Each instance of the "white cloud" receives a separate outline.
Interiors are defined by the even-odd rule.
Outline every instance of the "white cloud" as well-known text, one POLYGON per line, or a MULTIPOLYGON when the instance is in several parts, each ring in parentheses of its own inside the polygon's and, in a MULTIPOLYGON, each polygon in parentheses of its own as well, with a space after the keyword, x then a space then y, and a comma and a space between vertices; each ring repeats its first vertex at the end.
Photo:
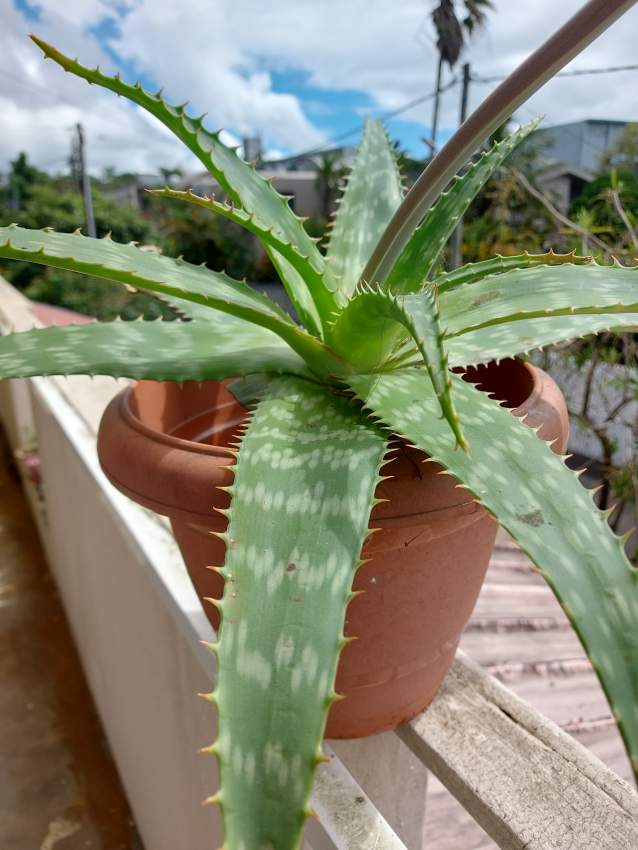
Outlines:
MULTIPOLYGON (((70 127, 79 119, 85 124, 93 171, 115 164, 121 170, 149 171, 163 164, 194 168, 194 161, 157 122, 107 92, 91 88, 43 60, 25 36, 29 26, 35 26, 38 34, 84 61, 115 71, 113 60, 86 28, 109 16, 117 18, 120 32, 109 44, 123 62, 165 87, 167 96, 176 102, 191 98, 194 111, 208 110, 210 127, 225 126, 236 138, 261 132, 268 148, 300 150, 321 143, 325 137, 309 119, 298 96, 273 91, 272 72, 292 70, 305 72, 312 86, 326 90, 363 92, 377 110, 390 110, 432 90, 436 53, 428 20, 430 0, 402 0, 401 5, 382 0, 241 0, 181 0, 180 4, 159 0, 133 0, 130 12, 122 18, 111 0, 40 0, 42 15, 38 25, 29 24, 8 0, 0 0, 3 28, 0 58, 0 103, 4 127, 0 139, 0 171, 20 148, 48 169, 62 168, 70 146, 70 127)), ((490 14, 486 31, 475 36, 466 54, 476 75, 487 76, 508 72, 583 3, 579 0, 530 0, 518 4, 497 0, 497 10, 490 14)), ((525 120, 530 113, 545 113, 549 124, 590 117, 638 119, 634 73, 551 80, 519 114, 525 120)), ((635 7, 578 58, 570 67, 592 67, 635 62, 634 34, 638 29, 638 11, 635 7)), ((441 126, 452 128, 457 120, 459 88, 451 90, 443 99, 441 126)), ((423 104, 402 117, 428 125, 432 105, 423 104)), ((492 86, 472 84, 470 99, 473 106, 492 86)), ((306 107, 319 119, 321 115, 311 93, 306 107)))

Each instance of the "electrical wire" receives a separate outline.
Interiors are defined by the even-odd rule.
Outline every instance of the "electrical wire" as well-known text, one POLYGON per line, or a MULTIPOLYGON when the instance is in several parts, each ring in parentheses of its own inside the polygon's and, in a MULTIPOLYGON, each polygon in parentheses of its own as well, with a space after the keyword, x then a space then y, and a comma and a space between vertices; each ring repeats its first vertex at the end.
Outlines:
MULTIPOLYGON (((638 70, 638 64, 629 64, 627 65, 602 67, 602 68, 579 69, 570 71, 558 72, 552 79, 568 77, 572 77, 588 75, 594 75, 638 70)), ((483 84, 500 82, 506 79, 507 75, 503 75, 483 77, 471 75, 471 81, 476 83, 483 84)))
MULTIPOLYGON (((427 94, 413 99, 405 103, 401 106, 395 109, 381 113, 377 117, 383 121, 388 121, 421 104, 431 100, 436 96, 436 91, 432 91, 427 94)), ((365 124, 361 123, 354 127, 328 138, 326 144, 339 142, 363 131, 364 125, 365 124)), ((299 152, 282 158, 282 161, 292 159, 312 156, 327 152, 332 148, 324 146, 299 152)), ((458 84, 459 79, 454 77, 439 89, 439 94, 443 94, 458 84)))
MULTIPOLYGON (((299 158, 319 155, 328 152, 333 148, 326 146, 337 143, 362 132, 364 124, 360 124, 329 138, 324 146, 303 151, 282 158, 282 161, 299 158)), ((622 72, 638 70, 638 64, 629 64, 624 65, 566 71, 556 74, 554 78, 559 78, 622 72)), ((423 103, 433 99, 436 94, 435 90, 425 95, 414 99, 406 103, 394 110, 382 113, 378 116, 382 121, 387 121, 423 103)), ((472 74, 470 78, 472 83, 487 84, 503 81, 507 75, 482 77, 472 74)), ((455 77, 439 90, 441 95, 459 83, 459 77, 455 77)))

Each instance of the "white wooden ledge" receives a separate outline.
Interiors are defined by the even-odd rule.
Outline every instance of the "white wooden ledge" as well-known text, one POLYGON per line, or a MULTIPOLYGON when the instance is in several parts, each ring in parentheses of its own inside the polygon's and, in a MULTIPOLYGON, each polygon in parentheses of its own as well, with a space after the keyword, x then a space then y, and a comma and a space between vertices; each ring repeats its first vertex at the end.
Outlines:
POLYGON ((631 787, 571 737, 486 673, 462 653, 459 653, 441 691, 430 709, 396 732, 400 737, 454 795, 500 847, 515 850, 635 850, 638 846, 638 797, 631 787))
MULTIPOLYGON (((215 736, 212 709, 193 695, 209 688, 214 674, 213 658, 198 642, 212 636, 165 521, 134 504, 112 488, 99 469, 95 449, 95 432, 101 411, 118 386, 115 381, 75 378, 0 382, 0 412, 14 450, 37 441, 42 463, 44 502, 25 484, 109 741, 147 850, 207 850, 221 844, 220 825, 215 811, 201 809, 198 802, 215 790, 215 763, 195 751, 215 736)), ((397 731, 361 741, 328 742, 331 761, 320 770, 311 801, 320 818, 307 823, 305 841, 314 850, 422 850, 427 769, 432 771, 503 850, 638 850, 638 795, 577 742, 459 653, 440 694, 428 711, 397 731)), ((0 331, 36 326, 26 300, 0 279, 0 331)))

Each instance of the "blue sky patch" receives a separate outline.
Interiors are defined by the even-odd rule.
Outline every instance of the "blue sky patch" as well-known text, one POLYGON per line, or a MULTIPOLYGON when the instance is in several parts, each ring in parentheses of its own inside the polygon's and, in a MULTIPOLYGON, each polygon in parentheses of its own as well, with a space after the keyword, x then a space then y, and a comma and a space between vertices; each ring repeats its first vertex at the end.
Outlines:
POLYGON ((19 11, 30 21, 39 22, 41 18, 42 7, 36 3, 29 3, 28 0, 13 0, 15 8, 19 11))

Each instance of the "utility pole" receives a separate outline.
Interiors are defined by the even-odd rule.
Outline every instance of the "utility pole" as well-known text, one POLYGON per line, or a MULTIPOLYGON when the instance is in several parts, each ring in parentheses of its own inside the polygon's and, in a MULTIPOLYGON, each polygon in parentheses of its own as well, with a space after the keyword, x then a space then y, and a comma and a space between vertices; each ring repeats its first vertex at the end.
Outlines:
MULTIPOLYGON (((462 259, 463 220, 461 219, 452 236, 450 244, 451 268, 458 268, 462 263, 462 259)), ((470 64, 467 62, 463 64, 462 73, 462 82, 460 108, 459 121, 459 125, 463 124, 467 116, 469 87, 471 77, 470 68, 470 64)))
POLYGON ((439 52, 438 60, 436 80, 431 131, 430 137, 431 141, 427 143, 431 149, 430 157, 433 157, 436 153, 437 146, 436 141, 440 104, 440 94, 443 63, 443 55, 439 52))
POLYGON ((84 145, 84 135, 82 125, 78 122, 76 126, 77 136, 73 143, 71 162, 72 173, 77 179, 82 193, 85 213, 86 232, 88 236, 96 238, 96 231, 91 192, 90 179, 86 169, 84 145))

